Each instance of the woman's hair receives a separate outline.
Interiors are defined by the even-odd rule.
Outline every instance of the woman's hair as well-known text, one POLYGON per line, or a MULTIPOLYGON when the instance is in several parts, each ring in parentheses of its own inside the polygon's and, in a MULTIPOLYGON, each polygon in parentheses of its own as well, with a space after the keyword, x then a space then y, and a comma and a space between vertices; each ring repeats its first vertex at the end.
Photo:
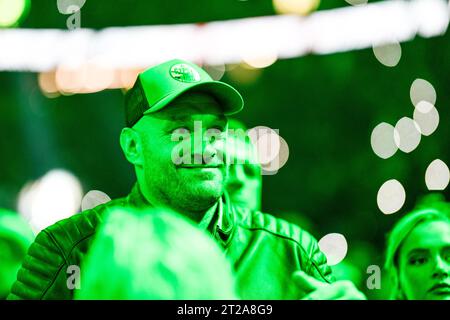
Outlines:
POLYGON ((389 299, 403 299, 405 298, 399 287, 399 252, 404 241, 411 232, 419 225, 425 222, 436 221, 446 221, 450 223, 448 207, 440 205, 438 206, 431 206, 427 208, 422 207, 409 213, 403 217, 396 223, 391 231, 388 235, 386 249, 384 267, 389 280, 388 284, 389 288, 388 292, 389 296, 389 299))

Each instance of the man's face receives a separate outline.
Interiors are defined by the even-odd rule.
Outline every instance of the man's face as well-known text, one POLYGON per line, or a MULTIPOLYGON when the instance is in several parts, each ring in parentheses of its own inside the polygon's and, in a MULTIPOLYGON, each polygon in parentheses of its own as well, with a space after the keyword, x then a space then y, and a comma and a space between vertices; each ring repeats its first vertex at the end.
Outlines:
POLYGON ((420 224, 411 232, 405 240, 399 253, 399 272, 400 288, 406 299, 411 300, 421 299, 428 300, 439 300, 450 299, 450 224, 445 221, 433 221, 420 224))
POLYGON ((208 209, 222 196, 227 169, 216 152, 221 145, 226 135, 227 125, 227 120, 216 101, 207 95, 196 93, 189 93, 182 96, 160 111, 146 115, 133 127, 141 137, 143 161, 142 169, 147 191, 151 193, 151 197, 176 209, 195 211, 200 211, 208 209), (209 132, 217 133, 210 138, 207 136, 209 132))

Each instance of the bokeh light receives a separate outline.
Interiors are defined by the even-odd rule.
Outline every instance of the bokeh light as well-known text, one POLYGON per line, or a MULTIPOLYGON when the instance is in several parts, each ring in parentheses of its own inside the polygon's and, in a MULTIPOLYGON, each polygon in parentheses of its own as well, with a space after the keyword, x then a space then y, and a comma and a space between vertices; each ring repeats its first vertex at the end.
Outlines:
POLYGON ((398 149, 398 147, 394 140, 394 127, 388 123, 382 122, 375 127, 372 132, 371 137, 371 143, 372 149, 376 155, 383 159, 386 159, 394 155, 398 149))
POLYGON ((368 0, 344 0, 349 4, 354 6, 363 5, 364 5, 368 3, 368 0))
POLYGON ((69 217, 74 214, 79 210, 82 197, 82 189, 81 184, 77 178, 70 172, 59 169, 50 171, 37 181, 25 185, 20 192, 18 202, 18 210, 29 222, 34 231, 39 231, 49 226, 62 219, 69 217))
POLYGON ((248 135, 251 141, 255 147, 258 157, 260 165, 266 165, 273 161, 279 155, 280 151, 280 138, 277 132, 272 129, 268 127, 261 126, 257 126, 248 130, 248 135))
MULTIPOLYGON (((110 88, 129 88, 134 84, 138 71, 134 70, 116 70, 104 67, 99 64, 93 63, 77 66, 62 65, 58 67, 54 75, 54 82, 58 91, 62 93, 89 93, 101 91, 110 88)), ((43 91, 48 91, 52 84, 50 78, 51 74, 47 75, 43 74, 43 79, 45 87, 40 86, 43 91)))
POLYGON ((86 74, 84 68, 80 67, 64 66, 59 66, 56 71, 55 78, 56 84, 59 91, 62 92, 74 93, 75 92, 82 92, 82 89, 86 81, 86 74))
POLYGON ((17 25, 21 19, 25 17, 29 10, 30 4, 30 0, 0 0, 0 27, 9 27, 17 25))
POLYGON ((330 233, 321 238, 318 243, 320 249, 325 255, 327 259, 327 264, 331 266, 335 265, 341 262, 345 257, 347 253, 348 249, 346 238, 342 234, 336 233, 330 233))
POLYGON ((436 101, 436 92, 432 84, 429 82, 423 79, 417 78, 419 79, 414 80, 410 88, 410 95, 411 101, 414 106, 417 106, 418 103, 422 101, 426 101, 432 104, 433 105, 435 105, 436 101))
POLYGON ((418 125, 413 119, 407 117, 403 117, 396 123, 394 135, 394 140, 399 149, 405 153, 409 153, 416 149, 420 143, 421 137, 420 127, 418 125))
POLYGON ((81 209, 82 211, 91 209, 97 206, 108 202, 112 199, 105 193, 101 191, 97 190, 90 190, 90 191, 86 193, 82 199, 81 204, 81 209))
POLYGON ((55 79, 55 73, 53 72, 43 72, 38 74, 38 81, 39 87, 41 91, 46 97, 50 98, 54 98, 60 96, 57 85, 55 79))
POLYGON ((210 75, 213 80, 219 80, 224 76, 226 69, 225 65, 223 64, 219 65, 205 65, 201 67, 210 75))
POLYGON ((95 92, 103 90, 109 88, 115 79, 115 72, 114 70, 99 66, 98 64, 90 64, 85 66, 84 65, 85 73, 85 80, 83 84, 83 88, 85 92, 95 92))
POLYGON ((404 204, 406 199, 406 195, 405 190, 402 185, 397 179, 392 179, 385 182, 380 188, 377 195, 377 203, 379 210, 385 214, 392 214, 398 211, 402 208, 404 204))
POLYGON ((442 190, 446 189, 450 181, 450 174, 448 166, 440 159, 436 159, 430 163, 426 170, 425 176, 425 180, 428 190, 442 190))
POLYGON ((279 151, 276 157, 272 161, 267 164, 262 165, 262 174, 265 175, 271 175, 275 174, 287 163, 289 156, 289 148, 287 143, 283 137, 279 136, 278 137, 280 146, 279 151))
MULTIPOLYGON (((421 107, 423 108, 416 107, 414 111, 413 119, 418 125, 420 129, 421 134, 425 136, 431 135, 437 128, 439 124, 439 114, 436 108, 428 103, 424 103, 428 106, 431 106, 431 109, 421 107), (423 110, 427 112, 419 111, 423 110)), ((418 105, 423 105, 423 101, 418 105)))
POLYGON ((119 72, 120 86, 121 88, 128 89, 132 88, 138 76, 138 74, 143 70, 139 69, 124 69, 119 72))
POLYGON ((273 0, 273 5, 276 12, 280 14, 291 14, 306 15, 317 9, 320 3, 320 0, 273 0))
POLYGON ((260 68, 264 68, 268 67, 273 64, 277 61, 277 54, 273 52, 274 53, 268 53, 264 55, 246 55, 244 54, 242 58, 245 63, 250 67, 259 69, 260 68))
POLYGON ((415 109, 422 113, 427 113, 433 109, 434 107, 434 105, 427 101, 423 100, 422 99, 415 107, 415 109))
POLYGON ((396 66, 399 62, 400 61, 402 52, 400 44, 397 42, 392 42, 394 43, 390 43, 381 45, 373 46, 373 51, 375 56, 380 63, 388 67, 392 67, 396 66))
POLYGON ((86 0, 57 0, 57 5, 58 11, 62 14, 71 14, 75 12, 75 11, 79 11, 84 5, 86 2, 86 0))
POLYGON ((260 76, 262 72, 262 69, 250 68, 244 67, 244 64, 237 64, 239 65, 235 65, 227 70, 227 75, 228 75, 230 79, 239 84, 245 85, 249 85, 253 84, 257 81, 260 76))

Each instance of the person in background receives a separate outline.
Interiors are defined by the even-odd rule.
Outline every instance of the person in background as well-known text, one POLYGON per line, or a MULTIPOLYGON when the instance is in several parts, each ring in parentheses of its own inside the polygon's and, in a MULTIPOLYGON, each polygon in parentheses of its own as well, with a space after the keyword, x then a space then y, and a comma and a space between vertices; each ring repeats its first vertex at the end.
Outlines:
POLYGON ((151 209, 141 210, 117 207, 110 210, 95 237, 88 253, 81 267, 81 288, 75 291, 75 299, 91 299, 134 300, 138 299, 165 300, 193 300, 216 299, 223 300, 236 299, 232 269, 224 254, 212 237, 182 216, 166 210, 151 209))
POLYGON ((227 148, 228 156, 233 159, 233 163, 230 163, 228 177, 226 183, 226 189, 233 204, 257 211, 261 211, 262 185, 262 173, 261 166, 258 164, 255 153, 255 148, 248 136, 242 134, 247 132, 246 126, 238 120, 234 119, 229 119, 228 125, 229 131, 234 133, 227 136, 227 148), (239 134, 239 129, 242 133, 239 134))
POLYGON ((423 300, 450 300, 450 226, 449 211, 440 205, 438 209, 432 206, 426 208, 422 206, 401 218, 394 226, 388 237, 385 262, 385 269, 388 276, 388 299, 423 300))
POLYGON ((0 299, 6 299, 15 280, 18 271, 29 247, 33 241, 34 235, 28 224, 18 214, 4 209, 0 209, 0 299))

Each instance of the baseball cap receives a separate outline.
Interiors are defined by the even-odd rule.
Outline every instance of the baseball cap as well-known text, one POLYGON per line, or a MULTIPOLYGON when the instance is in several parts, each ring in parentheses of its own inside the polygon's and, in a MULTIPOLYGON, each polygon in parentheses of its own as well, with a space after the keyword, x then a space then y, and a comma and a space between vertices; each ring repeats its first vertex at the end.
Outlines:
POLYGON ((195 64, 190 62, 177 59, 174 59, 155 66, 148 69, 139 74, 134 85, 127 93, 125 97, 125 107, 126 125, 129 127, 133 126, 143 115, 159 111, 179 96, 189 91, 206 93, 211 95, 219 104, 223 109, 224 115, 230 115, 239 112, 243 107, 243 100, 238 91, 231 86, 223 82, 213 80, 207 72, 195 64))

